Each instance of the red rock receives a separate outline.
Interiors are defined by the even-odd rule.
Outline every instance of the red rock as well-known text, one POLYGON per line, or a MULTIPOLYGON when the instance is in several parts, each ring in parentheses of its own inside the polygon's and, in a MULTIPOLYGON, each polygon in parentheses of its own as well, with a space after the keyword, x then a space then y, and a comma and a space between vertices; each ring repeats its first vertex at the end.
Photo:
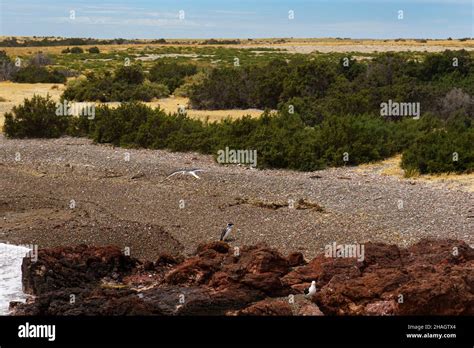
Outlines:
POLYGON ((313 304, 308 304, 304 305, 299 309, 298 314, 298 315, 303 316, 324 316, 324 315, 316 304, 312 303, 313 304))
POLYGON ((365 259, 360 263, 356 259, 330 258, 321 255, 304 265, 291 268, 301 260, 301 256, 284 257, 277 251, 262 244, 242 247, 237 254, 224 242, 207 243, 198 247, 197 254, 180 262, 162 256, 154 265, 146 261, 142 263, 121 253, 120 249, 113 247, 91 247, 83 246, 39 250, 37 263, 25 257, 22 266, 23 287, 36 297, 25 304, 16 304, 12 306, 16 314, 33 315, 219 315, 229 314, 250 315, 289 315, 297 307, 277 298, 303 292, 315 279, 318 291, 311 299, 304 298, 305 304, 299 307, 298 315, 360 315, 474 315, 474 250, 463 242, 451 240, 424 240, 406 249, 369 242, 365 246, 365 259), (71 294, 76 295, 76 305, 69 304, 71 294), (184 295, 184 303, 177 302, 184 295), (141 288, 140 293, 132 289, 141 288))
POLYGON ((289 294, 290 290, 282 285, 280 278, 277 274, 271 272, 267 272, 258 274, 248 273, 243 276, 240 280, 241 283, 246 285, 252 288, 257 289, 262 291, 269 296, 284 296, 289 294))
POLYGON ((205 258, 196 256, 188 259, 171 270, 165 277, 165 283, 176 285, 180 284, 183 285, 204 284, 208 282, 214 273, 218 271, 224 256, 216 257, 217 253, 212 250, 207 250, 202 253, 208 253, 205 258), (208 255, 213 253, 216 255, 208 255))
POLYGON ((265 299, 249 306, 239 311, 235 314, 239 316, 292 316, 293 314, 292 307, 287 301, 270 299, 265 299))
POLYGON ((314 279, 318 288, 320 288, 328 283, 335 275, 350 278, 360 276, 360 267, 362 266, 353 259, 333 258, 328 258, 323 255, 319 255, 305 266, 298 267, 284 276, 282 279, 282 283, 291 287, 296 290, 302 291, 303 289, 307 288, 306 283, 311 283, 314 279), (303 286, 300 284, 306 284, 303 286))
MULTIPOLYGON (((474 295, 472 291, 474 283, 474 276, 472 270, 474 266, 472 249, 462 242, 450 241, 429 241, 425 240, 405 250, 401 250, 397 258, 395 249, 390 248, 385 259, 381 251, 387 247, 372 245, 366 249, 367 257, 365 261, 365 267, 360 269, 361 275, 344 272, 335 275, 330 279, 313 298, 324 313, 332 315, 372 315, 383 314, 386 310, 388 314, 403 315, 472 315, 474 311, 474 295), (388 308, 373 304, 381 299, 397 301, 398 306, 388 308), (459 252, 458 256, 454 258, 452 251, 455 246, 459 252), (398 303, 399 295, 403 295, 403 303, 398 303)), ((317 283, 322 283, 320 278, 317 283)))
POLYGON ((305 264, 306 263, 303 255, 301 252, 294 252, 290 254, 289 254, 287 258, 289 266, 292 267, 300 266, 305 264))
POLYGON ((365 308, 365 314, 369 315, 380 316, 393 315, 398 312, 397 311, 397 304, 395 300, 392 300, 388 301, 378 301, 367 304, 365 308))

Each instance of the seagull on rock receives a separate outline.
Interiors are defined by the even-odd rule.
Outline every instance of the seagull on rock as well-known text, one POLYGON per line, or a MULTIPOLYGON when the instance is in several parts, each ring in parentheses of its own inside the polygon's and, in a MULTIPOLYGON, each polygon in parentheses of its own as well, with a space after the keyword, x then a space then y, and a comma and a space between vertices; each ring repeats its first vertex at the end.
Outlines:
POLYGON ((305 296, 308 297, 312 297, 316 292, 316 283, 317 282, 313 281, 312 280, 311 285, 307 291, 305 291, 305 296))
POLYGON ((178 174, 185 175, 190 175, 198 179, 200 179, 200 177, 195 173, 204 172, 204 170, 202 169, 189 169, 191 170, 185 169, 179 169, 181 170, 177 170, 168 175, 165 180, 173 176, 178 174))
POLYGON ((225 241, 225 240, 229 235, 233 228, 233 223, 228 223, 226 227, 227 228, 224 228, 221 234, 220 241, 225 241))

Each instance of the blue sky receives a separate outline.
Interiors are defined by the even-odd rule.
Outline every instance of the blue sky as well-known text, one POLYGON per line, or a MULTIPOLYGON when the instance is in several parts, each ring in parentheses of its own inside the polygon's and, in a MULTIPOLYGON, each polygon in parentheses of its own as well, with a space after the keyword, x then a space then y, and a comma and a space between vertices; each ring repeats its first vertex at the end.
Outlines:
POLYGON ((339 37, 362 38, 457 38, 474 36, 474 0, 251 0, 94 0, 0 0, 0 35, 85 37, 108 38, 223 38, 291 37, 339 37), (403 19, 398 19, 398 10, 403 10, 403 19), (294 11, 294 19, 289 19, 289 11, 294 11), (75 11, 75 19, 70 19, 71 11, 75 11), (184 19, 180 18, 180 11, 184 11, 184 19))

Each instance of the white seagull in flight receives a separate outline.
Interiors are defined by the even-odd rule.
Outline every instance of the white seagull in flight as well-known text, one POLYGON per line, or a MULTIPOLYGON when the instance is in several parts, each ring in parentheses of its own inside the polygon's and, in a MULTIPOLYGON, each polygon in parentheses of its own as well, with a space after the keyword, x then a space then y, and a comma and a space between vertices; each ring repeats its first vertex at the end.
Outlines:
POLYGON ((165 180, 173 176, 178 174, 185 175, 189 175, 193 176, 198 179, 200 179, 200 178, 196 173, 200 172, 204 172, 204 170, 202 169, 191 169, 189 170, 185 169, 181 169, 173 172, 169 175, 167 176, 165 180))

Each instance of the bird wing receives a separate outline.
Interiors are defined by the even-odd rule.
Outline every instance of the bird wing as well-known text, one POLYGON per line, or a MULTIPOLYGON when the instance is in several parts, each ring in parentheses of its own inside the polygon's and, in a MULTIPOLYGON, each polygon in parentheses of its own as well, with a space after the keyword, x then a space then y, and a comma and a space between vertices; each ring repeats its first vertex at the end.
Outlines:
POLYGON ((194 171, 191 171, 188 173, 198 179, 199 179, 201 178, 197 175, 196 175, 194 171))
POLYGON ((224 228, 221 234, 220 240, 222 241, 227 231, 227 228, 224 228))
POLYGON ((173 172, 165 178, 167 179, 177 174, 183 174, 186 172, 182 170, 178 170, 178 171, 173 172))

